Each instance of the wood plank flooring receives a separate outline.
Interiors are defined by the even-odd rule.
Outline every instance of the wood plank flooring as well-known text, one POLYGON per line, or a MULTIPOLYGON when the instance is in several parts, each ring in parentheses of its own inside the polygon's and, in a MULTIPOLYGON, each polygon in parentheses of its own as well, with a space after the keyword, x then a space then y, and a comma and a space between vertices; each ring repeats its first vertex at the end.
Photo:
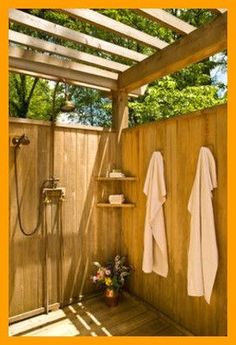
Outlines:
POLYGON ((190 336, 192 334, 176 324, 164 315, 143 301, 126 293, 124 293, 117 307, 111 308, 105 305, 103 298, 99 295, 82 302, 76 303, 58 310, 50 312, 48 315, 45 314, 33 317, 29 319, 9 325, 9 335, 12 336, 190 336))

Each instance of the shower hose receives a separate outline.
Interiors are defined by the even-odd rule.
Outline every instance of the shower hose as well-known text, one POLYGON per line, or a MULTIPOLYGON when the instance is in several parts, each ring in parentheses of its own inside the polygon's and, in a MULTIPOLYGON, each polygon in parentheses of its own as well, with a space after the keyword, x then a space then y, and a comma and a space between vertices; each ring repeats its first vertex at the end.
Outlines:
POLYGON ((35 227, 32 231, 28 232, 25 230, 22 222, 21 209, 20 205, 19 188, 18 176, 17 157, 17 151, 20 147, 16 146, 14 148, 14 158, 15 176, 16 196, 17 208, 19 225, 21 232, 26 236, 30 236, 36 233, 39 228, 41 224, 42 219, 43 203, 41 198, 43 189, 46 185, 48 182, 47 180, 43 182, 41 186, 40 185, 39 205, 38 209, 37 222, 35 227))

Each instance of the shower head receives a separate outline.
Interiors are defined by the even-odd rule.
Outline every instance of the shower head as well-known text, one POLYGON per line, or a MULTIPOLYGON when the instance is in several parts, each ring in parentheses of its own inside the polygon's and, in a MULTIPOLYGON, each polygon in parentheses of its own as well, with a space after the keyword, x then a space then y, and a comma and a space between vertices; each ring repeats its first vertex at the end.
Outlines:
POLYGON ((13 145, 16 147, 20 147, 22 145, 29 145, 30 143, 30 141, 28 137, 24 134, 20 136, 15 136, 12 140, 13 145))
POLYGON ((75 107, 74 103, 70 100, 66 100, 64 104, 62 106, 60 110, 63 112, 73 112, 75 108, 75 107))

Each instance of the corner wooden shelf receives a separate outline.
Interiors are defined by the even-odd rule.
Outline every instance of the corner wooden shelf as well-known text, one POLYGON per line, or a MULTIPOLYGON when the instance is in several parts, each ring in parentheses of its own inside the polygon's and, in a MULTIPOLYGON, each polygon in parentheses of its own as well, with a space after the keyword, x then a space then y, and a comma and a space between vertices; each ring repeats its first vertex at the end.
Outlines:
MULTIPOLYGON (((137 177, 133 176, 119 177, 113 177, 97 176, 96 179, 98 181, 102 181, 106 182, 113 181, 118 181, 122 182, 123 181, 137 181, 137 177)), ((111 204, 108 202, 99 202, 98 204, 97 202, 97 207, 113 208, 131 208, 135 207, 135 203, 125 202, 121 204, 111 204)))
POLYGON ((137 181, 137 177, 132 176, 128 177, 109 177, 99 176, 95 178, 97 179, 95 180, 100 181, 137 181))
POLYGON ((115 208, 131 208, 135 207, 135 204, 131 203, 116 204, 104 203, 97 203, 97 207, 115 208))

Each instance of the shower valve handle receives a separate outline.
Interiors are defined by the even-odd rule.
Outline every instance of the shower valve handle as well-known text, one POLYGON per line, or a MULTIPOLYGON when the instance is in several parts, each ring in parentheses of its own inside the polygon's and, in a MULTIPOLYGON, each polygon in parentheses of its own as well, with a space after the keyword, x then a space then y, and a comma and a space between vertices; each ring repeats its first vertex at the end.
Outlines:
POLYGON ((57 186, 57 181, 58 183, 60 179, 56 177, 53 176, 49 178, 48 181, 52 184, 52 188, 56 188, 57 186))

